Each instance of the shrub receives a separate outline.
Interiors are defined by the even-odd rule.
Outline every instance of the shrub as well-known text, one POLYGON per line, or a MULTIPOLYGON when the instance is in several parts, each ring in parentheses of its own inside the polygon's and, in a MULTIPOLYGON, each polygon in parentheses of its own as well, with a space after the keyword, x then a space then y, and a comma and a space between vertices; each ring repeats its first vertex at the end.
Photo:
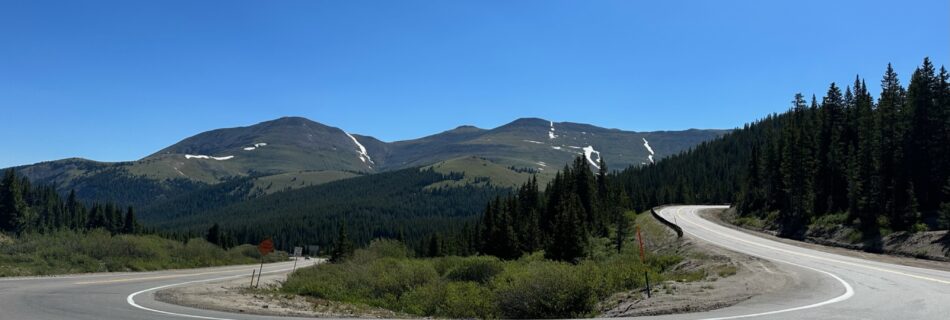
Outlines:
POLYGON ((509 318, 548 318, 581 317, 588 315, 592 310, 597 301, 595 289, 588 276, 582 273, 579 268, 567 263, 547 261, 543 262, 532 262, 521 266, 509 268, 494 279, 493 284, 495 288, 495 299, 502 317, 509 318))
MULTIPOLYGON (((62 230, 41 234, 22 234, 14 241, 8 241, 0 245, 0 276, 48 275, 53 274, 114 271, 143 271, 173 268, 186 268, 258 262, 259 257, 255 247, 248 245, 237 247, 228 252, 202 239, 191 239, 187 244, 153 235, 113 235, 103 230, 95 230, 84 232, 62 230)), ((270 254, 266 261, 286 260, 286 253, 270 254)))
POLYGON ((486 283, 490 282, 492 278, 504 270, 504 265, 498 258, 491 256, 481 256, 479 257, 472 257, 460 260, 460 263, 450 270, 445 274, 446 278, 453 281, 468 281, 482 283, 486 283))
POLYGON ((446 285, 444 307, 440 315, 452 318, 479 318, 483 319, 492 318, 497 318, 497 311, 492 293, 489 289, 474 282, 451 282, 446 285))

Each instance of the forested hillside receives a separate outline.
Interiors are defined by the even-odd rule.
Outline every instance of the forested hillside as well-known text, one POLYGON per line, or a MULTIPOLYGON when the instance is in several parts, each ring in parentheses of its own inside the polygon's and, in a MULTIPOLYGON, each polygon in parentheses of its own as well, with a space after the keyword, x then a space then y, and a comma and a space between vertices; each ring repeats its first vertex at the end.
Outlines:
MULTIPOLYGON (((283 192, 234 203, 226 206, 194 211, 185 210, 186 214, 170 217, 150 216, 148 221, 158 228, 201 234, 215 223, 237 238, 238 243, 255 243, 265 236, 272 236, 279 248, 303 245, 319 245, 325 249, 336 240, 343 224, 350 240, 360 246, 375 238, 400 238, 420 251, 435 233, 472 233, 477 215, 489 200, 509 192, 509 188, 489 185, 479 186, 470 185, 445 188, 426 188, 433 184, 449 180, 462 180, 465 176, 460 173, 442 174, 430 169, 411 168, 337 181, 321 185, 283 192)), ((225 192, 215 192, 208 196, 228 198, 225 192)), ((234 180, 234 187, 240 188, 244 181, 234 180)), ((193 203, 200 204, 203 200, 195 197, 193 203)))
POLYGON ((593 238, 612 239, 613 246, 619 253, 629 233, 629 217, 625 214, 632 206, 617 188, 612 188, 608 181, 607 167, 604 161, 600 162, 598 172, 594 173, 590 164, 582 157, 577 157, 570 166, 565 166, 546 187, 543 192, 539 190, 538 182, 534 179, 523 185, 516 193, 503 198, 497 198, 487 205, 478 229, 477 245, 480 253, 507 259, 516 259, 524 254, 543 250, 548 259, 574 262, 588 255, 588 242, 593 238))
POLYGON ((112 203, 95 203, 89 206, 78 201, 75 193, 71 192, 65 200, 61 198, 55 189, 49 186, 33 186, 27 178, 18 176, 14 170, 7 169, 0 184, 0 232, 16 234, 49 232, 57 230, 91 230, 101 228, 113 233, 133 233, 141 231, 142 227, 138 224, 132 207, 124 209, 112 203))
POLYGON ((807 100, 800 94, 795 94, 790 111, 779 115, 772 115, 712 142, 704 143, 689 151, 647 167, 631 168, 619 173, 616 179, 640 208, 667 203, 735 203, 741 216, 752 216, 768 220, 785 236, 800 237, 811 224, 825 217, 840 219, 842 224, 857 226, 869 240, 880 236, 881 232, 950 228, 950 128, 950 89, 947 71, 942 67, 938 72, 927 58, 911 77, 908 87, 903 87, 892 67, 888 65, 881 83, 881 91, 877 99, 872 97, 864 80, 859 77, 844 89, 832 82, 823 98, 807 100))

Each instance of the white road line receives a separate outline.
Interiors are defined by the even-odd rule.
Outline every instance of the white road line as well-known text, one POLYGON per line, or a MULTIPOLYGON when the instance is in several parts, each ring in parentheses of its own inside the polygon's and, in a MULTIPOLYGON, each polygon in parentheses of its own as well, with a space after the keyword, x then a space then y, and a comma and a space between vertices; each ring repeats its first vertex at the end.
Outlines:
MULTIPOLYGON (((765 259, 779 262, 819 272, 827 275, 835 279, 844 286, 845 290, 844 294, 828 300, 808 305, 778 310, 766 312, 723 317, 705 318, 700 320, 720 320, 746 318, 784 313, 814 308, 850 299, 854 295, 854 291, 851 285, 836 275, 829 272, 806 266, 779 259, 771 258, 748 252, 728 247, 719 243, 719 245, 730 250, 740 252, 765 259)), ((684 218, 684 220, 709 231, 724 236, 729 236, 701 226, 684 218)), ((691 233, 689 234, 709 243, 718 243, 695 234, 691 233)), ((677 208, 676 212, 679 213, 683 208, 677 208)), ((773 248, 763 245, 759 245, 768 248, 773 248)))
MULTIPOLYGON (((800 256, 842 264, 852 266, 860 267, 882 272, 890 273, 914 278, 922 280, 930 281, 945 284, 950 284, 950 281, 928 277, 884 268, 868 265, 830 258, 810 254, 801 252, 792 251, 776 247, 764 245, 759 243, 749 241, 715 231, 707 227, 691 222, 690 222, 698 227, 717 234, 739 241, 757 246, 800 256)), ((678 213, 682 208, 678 208, 676 212, 678 213)))
MULTIPOLYGON (((144 310, 167 315, 191 318, 213 320, 235 320, 228 318, 221 318, 177 313, 159 310, 141 306, 134 301, 134 297, 140 294, 152 291, 181 285, 222 280, 241 277, 245 277, 247 275, 241 274, 242 275, 237 275, 208 279, 190 281, 166 285, 146 289, 130 294, 127 298, 127 303, 132 306, 144 310)), ((263 274, 278 273, 294 269, 292 268, 286 268, 261 273, 263 274)))

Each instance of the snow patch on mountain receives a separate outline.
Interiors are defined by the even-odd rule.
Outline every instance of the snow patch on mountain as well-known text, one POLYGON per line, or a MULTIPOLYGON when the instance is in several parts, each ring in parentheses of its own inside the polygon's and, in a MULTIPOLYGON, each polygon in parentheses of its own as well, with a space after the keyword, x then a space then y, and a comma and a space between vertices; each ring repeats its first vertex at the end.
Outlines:
POLYGON ((588 146, 583 148, 585 157, 590 163, 594 168, 600 169, 599 164, 601 157, 600 152, 595 150, 592 146, 588 146), (592 154, 595 154, 596 153, 598 157, 596 163, 592 158, 592 154))
POLYGON ((549 139, 553 139, 557 138, 557 135, 555 133, 555 129, 553 123, 553 121, 550 121, 550 129, 548 132, 549 139))
POLYGON ((253 146, 248 147, 244 147, 243 150, 247 151, 251 151, 256 149, 267 145, 267 143, 254 143, 253 146))
POLYGON ((552 149, 557 150, 562 150, 562 147, 558 146, 551 146, 552 149))
POLYGON ((545 167, 548 165, 544 162, 542 161, 538 161, 540 162, 537 162, 537 164, 543 167, 545 167))
POLYGON ((543 144, 545 143, 537 141, 529 140, 524 140, 522 141, 536 144, 543 144))
POLYGON ((650 162, 651 163, 655 163, 654 160, 654 154, 655 154, 648 141, 644 138, 642 138, 644 144, 643 144, 646 149, 650 154, 649 156, 648 154, 648 158, 650 162))
POLYGON ((360 160, 365 163, 368 162, 371 164, 375 164, 374 163, 368 154, 366 148, 361 144, 358 141, 354 136, 344 131, 345 134, 354 142, 358 149, 357 151, 359 155, 360 160))
POLYGON ((211 159, 220 161, 229 160, 233 158, 235 157, 233 155, 221 157, 217 157, 205 155, 196 155, 186 154, 185 157, 187 159, 211 159))

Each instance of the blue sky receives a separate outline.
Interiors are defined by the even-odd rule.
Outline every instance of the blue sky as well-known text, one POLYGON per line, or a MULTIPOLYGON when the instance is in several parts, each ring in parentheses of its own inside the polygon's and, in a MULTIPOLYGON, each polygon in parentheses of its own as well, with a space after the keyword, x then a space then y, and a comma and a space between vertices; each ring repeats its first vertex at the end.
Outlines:
POLYGON ((490 129, 520 117, 536 117, 638 131, 695 128, 732 128, 787 108, 794 92, 821 94, 830 82, 850 82, 860 73, 875 91, 887 62, 894 64, 904 82, 926 55, 942 66, 950 56, 950 2, 944 1, 463 1, 39 1, 2 0, 0 8, 0 136, 5 138, 0 167, 76 156, 105 161, 136 160, 193 134, 216 128, 248 125, 291 114, 388 141, 414 138, 469 124, 490 129))

